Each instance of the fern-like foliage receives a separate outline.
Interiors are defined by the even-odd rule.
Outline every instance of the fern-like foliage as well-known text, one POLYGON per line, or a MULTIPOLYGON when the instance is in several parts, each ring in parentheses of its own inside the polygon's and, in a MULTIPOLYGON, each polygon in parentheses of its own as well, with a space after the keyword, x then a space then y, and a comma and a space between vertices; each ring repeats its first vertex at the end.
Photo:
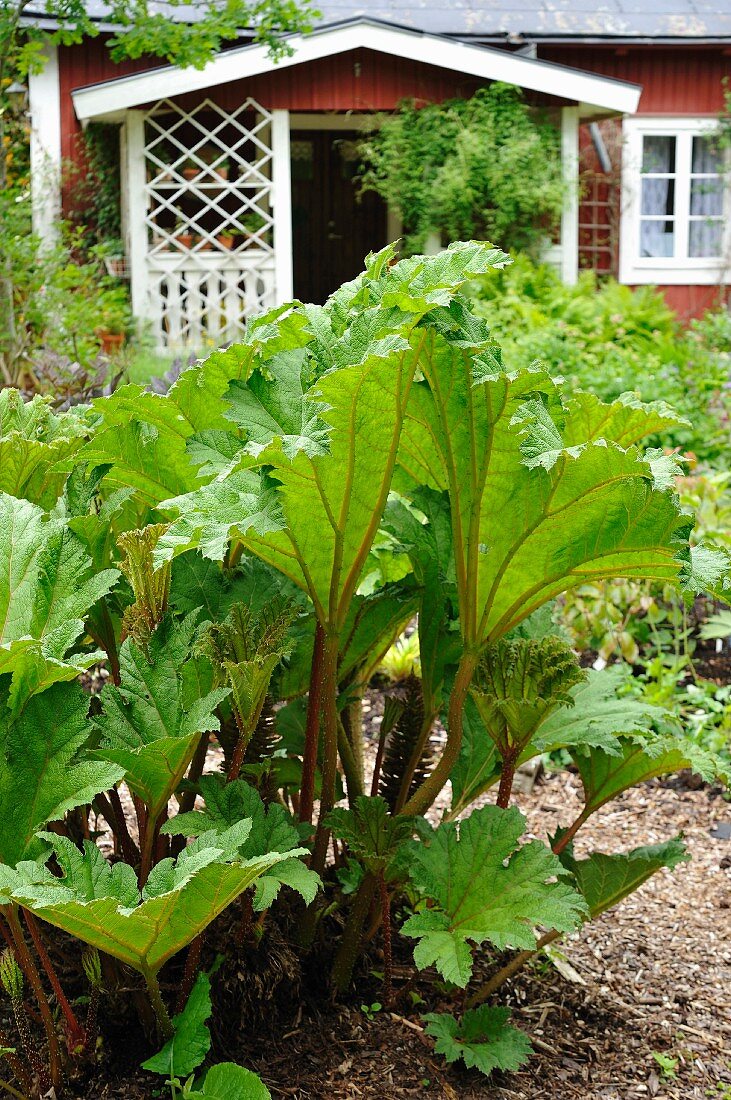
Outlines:
MULTIPOLYGON (((413 673, 407 678, 399 695, 395 697, 401 705, 401 710, 387 739, 379 785, 379 792, 393 813, 396 806, 404 778, 419 744, 422 733, 425 715, 421 682, 413 673)), ((420 785, 429 773, 433 764, 434 749, 431 739, 428 739, 417 760, 409 787, 409 795, 420 785)))

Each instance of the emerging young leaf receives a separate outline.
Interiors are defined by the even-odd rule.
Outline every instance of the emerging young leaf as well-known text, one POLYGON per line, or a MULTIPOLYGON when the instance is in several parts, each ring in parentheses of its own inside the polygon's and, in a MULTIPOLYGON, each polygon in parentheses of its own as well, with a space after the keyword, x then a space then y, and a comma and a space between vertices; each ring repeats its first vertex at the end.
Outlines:
POLYGON ((250 736, 259 716, 273 671, 290 647, 288 633, 294 617, 294 609, 288 604, 277 601, 257 614, 242 603, 235 604, 224 621, 210 625, 200 642, 200 648, 230 687, 232 704, 242 735, 250 736))
POLYGON ((404 815, 391 815, 385 800, 381 797, 358 796, 351 809, 335 808, 329 815, 327 823, 335 835, 346 842, 352 854, 360 858, 369 870, 377 873, 383 871, 405 841, 413 835, 415 826, 414 819, 404 815))
POLYGON ((212 1013, 210 990, 210 979, 206 973, 199 973, 182 1012, 171 1018, 176 1033, 157 1054, 142 1063, 142 1068, 167 1077, 186 1077, 202 1064, 211 1047, 211 1037, 207 1022, 212 1013))
POLYGON ((461 1059, 468 1068, 474 1068, 489 1076, 495 1069, 515 1073, 527 1061, 532 1053, 532 1047, 528 1038, 523 1032, 507 1023, 511 1011, 507 1008, 483 1005, 465 1012, 460 1022, 450 1014, 428 1013, 423 1018, 427 1024, 425 1032, 436 1040, 435 1052, 444 1055, 449 1064, 461 1059))
POLYGON ((546 718, 560 708, 574 707, 571 690, 586 678, 569 646, 558 638, 549 636, 540 640, 499 641, 484 649, 474 678, 471 693, 484 726, 503 758, 519 755, 527 747, 546 718))
POLYGON ((624 853, 613 854, 593 853, 585 859, 576 860, 569 845, 562 854, 561 861, 573 875, 587 903, 591 920, 618 903, 641 886, 652 875, 663 868, 673 869, 680 863, 689 861, 691 857, 680 837, 659 844, 636 848, 624 853))
POLYGON ((128 637, 120 649, 121 684, 118 688, 107 684, 102 695, 103 711, 93 719, 103 738, 95 755, 123 767, 127 784, 147 805, 154 820, 158 817, 180 782, 202 733, 220 728, 214 709, 230 693, 228 688, 214 688, 201 696, 195 661, 191 659, 190 651, 196 632, 194 613, 178 625, 171 617, 166 618, 152 635, 146 651, 128 637))
POLYGON ((320 885, 320 878, 294 855, 293 850, 300 852, 300 834, 284 807, 276 803, 266 807, 257 791, 244 780, 236 780, 226 783, 223 776, 204 775, 199 782, 199 789, 205 803, 204 811, 179 814, 164 823, 160 831, 165 834, 192 836, 208 835, 214 836, 247 819, 251 822, 250 832, 238 849, 238 858, 250 860, 270 852, 282 853, 283 860, 262 873, 256 885, 254 904, 255 910, 263 910, 272 904, 283 884, 297 891, 308 905, 314 898, 320 885))
POLYGON ((19 716, 13 719, 7 710, 7 692, 0 691, 0 862, 13 868, 21 860, 33 859, 44 850, 35 834, 50 822, 61 820, 68 810, 91 802, 97 794, 109 788, 122 778, 123 772, 116 764, 91 760, 82 753, 93 728, 87 718, 89 699, 78 684, 60 683, 29 699, 19 716))
POLYGON ((464 988, 472 974, 472 953, 469 944, 491 943, 500 950, 509 946, 531 950, 535 945, 534 929, 538 924, 565 932, 577 926, 587 911, 582 897, 563 880, 566 873, 557 857, 538 840, 519 846, 518 842, 525 829, 525 819, 515 807, 506 810, 486 805, 459 823, 442 823, 427 842, 414 843, 408 853, 412 881, 435 905, 410 917, 402 927, 402 934, 419 940, 413 955, 420 970, 433 963, 445 979, 464 988))
POLYGON ((161 524, 149 526, 142 530, 129 530, 120 535, 117 542, 124 555, 120 568, 131 585, 135 598, 135 603, 125 609, 123 621, 123 637, 132 636, 137 645, 146 645, 154 629, 161 621, 167 609, 170 584, 170 562, 165 563, 155 570, 152 558, 154 548, 165 528, 161 524))

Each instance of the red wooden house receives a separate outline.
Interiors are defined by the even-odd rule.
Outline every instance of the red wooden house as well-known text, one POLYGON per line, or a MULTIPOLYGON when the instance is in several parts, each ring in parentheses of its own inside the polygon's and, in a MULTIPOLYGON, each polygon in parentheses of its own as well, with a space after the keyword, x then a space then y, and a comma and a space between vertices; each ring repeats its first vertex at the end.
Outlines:
POLYGON ((291 38, 292 55, 274 64, 263 48, 246 40, 222 52, 201 71, 142 61, 114 64, 103 46, 103 36, 72 47, 49 48, 44 69, 30 81, 35 226, 41 234, 51 233, 60 202, 58 180, 63 159, 75 157, 81 128, 93 120, 120 124, 124 234, 134 313, 151 327, 158 346, 201 346, 234 338, 246 314, 294 296, 318 300, 360 269, 364 254, 399 235, 398 216, 373 195, 357 203, 352 184, 352 141, 374 112, 393 110, 406 96, 431 101, 470 94, 483 83, 500 80, 522 87, 531 101, 550 109, 561 129, 564 172, 575 185, 583 167, 584 185, 571 187, 558 241, 549 257, 571 282, 582 265, 613 272, 626 284, 661 284, 680 313, 699 312, 725 283, 729 246, 727 189, 721 156, 708 138, 723 107, 723 78, 731 72, 731 0, 466 0, 460 5, 424 0, 417 6, 386 4, 364 14, 344 0, 333 0, 313 34, 291 38))

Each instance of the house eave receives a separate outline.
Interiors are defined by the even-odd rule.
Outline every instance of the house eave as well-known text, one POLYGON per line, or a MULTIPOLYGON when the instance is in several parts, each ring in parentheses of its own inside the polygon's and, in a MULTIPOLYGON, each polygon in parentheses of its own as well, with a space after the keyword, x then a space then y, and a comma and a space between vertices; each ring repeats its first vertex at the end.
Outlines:
POLYGON ((357 49, 366 49, 397 57, 417 58, 424 63, 481 79, 504 82, 580 105, 587 116, 601 113, 632 114, 636 111, 641 91, 640 86, 494 48, 363 18, 317 28, 309 34, 288 36, 285 40, 292 53, 274 62, 266 45, 249 44, 222 51, 201 70, 185 69, 169 65, 73 90, 72 95, 77 118, 83 122, 101 118, 151 102, 248 78, 357 49))

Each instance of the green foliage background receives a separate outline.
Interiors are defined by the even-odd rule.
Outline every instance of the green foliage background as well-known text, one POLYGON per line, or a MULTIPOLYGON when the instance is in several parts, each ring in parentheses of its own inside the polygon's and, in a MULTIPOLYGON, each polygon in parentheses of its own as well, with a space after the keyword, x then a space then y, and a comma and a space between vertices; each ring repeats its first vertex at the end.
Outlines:
POLYGON ((451 240, 488 239, 503 247, 537 253, 560 217, 565 187, 562 178, 558 129, 552 120, 527 106, 519 89, 502 83, 479 89, 470 99, 456 99, 443 104, 401 103, 398 113, 380 118, 378 129, 361 144, 363 190, 376 190, 402 216, 406 254, 421 250, 431 232, 451 240))

